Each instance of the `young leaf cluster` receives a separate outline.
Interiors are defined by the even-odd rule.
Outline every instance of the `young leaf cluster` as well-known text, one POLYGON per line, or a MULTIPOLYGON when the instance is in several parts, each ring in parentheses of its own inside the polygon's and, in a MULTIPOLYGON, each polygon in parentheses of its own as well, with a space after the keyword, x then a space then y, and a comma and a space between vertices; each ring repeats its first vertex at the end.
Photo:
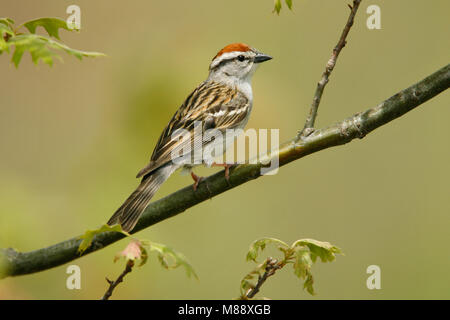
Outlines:
POLYGON ((158 260, 163 268, 168 269, 174 269, 180 267, 184 268, 188 277, 192 276, 198 279, 198 278, 193 268, 190 264, 185 256, 181 253, 174 250, 166 245, 146 240, 142 241, 143 246, 147 247, 149 251, 157 253, 158 260))
POLYGON ((184 268, 188 277, 195 276, 193 277, 198 278, 193 268, 183 254, 176 251, 166 245, 147 240, 139 240, 134 238, 128 233, 123 231, 120 225, 108 226, 110 225, 104 225, 99 228, 94 230, 87 230, 79 239, 83 239, 78 248, 78 253, 81 254, 91 246, 95 236, 104 232, 119 232, 132 239, 132 240, 124 250, 115 255, 114 262, 123 257, 127 262, 132 261, 141 260, 139 266, 144 265, 147 261, 150 252, 154 252, 157 254, 157 258, 162 267, 166 269, 174 269, 180 267, 184 268))
POLYGON ((247 261, 252 261, 257 262, 258 255, 265 249, 268 244, 275 245, 282 253, 283 257, 279 260, 268 257, 263 263, 261 263, 241 280, 240 293, 241 291, 241 299, 248 299, 254 296, 259 290, 260 286, 268 277, 273 275, 277 270, 282 268, 289 264, 293 266, 294 274, 300 279, 304 281, 303 287, 309 294, 314 295, 315 293, 313 285, 314 281, 312 273, 312 265, 319 259, 323 262, 330 262, 335 260, 336 254, 342 254, 341 249, 327 242, 318 241, 313 239, 305 239, 297 240, 290 246, 286 243, 278 239, 272 238, 262 238, 252 243, 247 254, 247 261))
POLYGON ((0 18, 0 55, 4 52, 13 54, 11 60, 17 69, 25 52, 29 52, 31 56, 33 63, 37 65, 40 60, 52 67, 55 58, 62 60, 57 52, 63 51, 70 55, 72 55, 81 60, 84 57, 93 57, 104 56, 104 54, 96 52, 90 52, 73 49, 62 43, 53 39, 60 40, 59 34, 59 30, 62 29, 69 31, 73 31, 77 29, 70 28, 65 21, 57 18, 42 18, 26 22, 16 28, 13 20, 9 18, 0 18), (43 27, 49 36, 35 34, 38 27, 43 27), (22 29, 25 29, 29 32, 21 32, 22 29))

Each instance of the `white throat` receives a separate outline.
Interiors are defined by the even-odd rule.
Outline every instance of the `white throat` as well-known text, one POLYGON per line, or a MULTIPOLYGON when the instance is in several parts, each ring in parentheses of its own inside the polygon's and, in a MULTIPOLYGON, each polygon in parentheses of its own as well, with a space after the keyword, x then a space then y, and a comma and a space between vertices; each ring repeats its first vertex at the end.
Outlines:
POLYGON ((222 83, 228 86, 233 87, 237 89, 243 93, 249 100, 252 104, 253 96, 251 83, 252 77, 255 71, 257 66, 254 65, 251 71, 243 77, 239 77, 226 74, 221 70, 211 70, 211 71, 207 79, 207 81, 222 83))

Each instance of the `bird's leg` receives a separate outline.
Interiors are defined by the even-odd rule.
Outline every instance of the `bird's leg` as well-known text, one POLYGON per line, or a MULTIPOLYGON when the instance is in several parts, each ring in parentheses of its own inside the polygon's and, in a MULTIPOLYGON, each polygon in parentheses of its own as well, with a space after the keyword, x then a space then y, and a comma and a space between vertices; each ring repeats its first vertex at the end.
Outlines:
MULTIPOLYGON (((197 190, 199 184, 203 179, 203 177, 197 176, 192 170, 191 172, 191 177, 193 178, 194 182, 193 186, 194 192, 197 190)), ((209 197, 211 200, 212 195, 211 191, 207 182, 206 183, 206 187, 209 193, 209 197)))
POLYGON ((193 187, 194 191, 196 191, 199 184, 203 178, 204 177, 197 176, 192 170, 191 172, 191 176, 194 181, 193 187))
POLYGON ((214 167, 224 167, 225 169, 225 177, 228 182, 229 182, 229 171, 231 167, 235 166, 235 164, 231 164, 223 163, 220 164, 213 162, 211 166, 214 167))

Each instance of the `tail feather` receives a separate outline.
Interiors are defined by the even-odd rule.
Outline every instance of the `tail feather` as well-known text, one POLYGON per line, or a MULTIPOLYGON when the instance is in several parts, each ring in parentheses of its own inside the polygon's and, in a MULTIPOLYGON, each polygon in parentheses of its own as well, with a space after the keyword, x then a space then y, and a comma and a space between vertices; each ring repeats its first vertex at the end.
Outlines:
POLYGON ((177 168, 173 165, 166 165, 153 172, 149 175, 144 177, 138 187, 116 211, 107 223, 109 225, 120 224, 125 232, 130 232, 135 227, 141 215, 148 205, 151 199, 160 187, 177 168))

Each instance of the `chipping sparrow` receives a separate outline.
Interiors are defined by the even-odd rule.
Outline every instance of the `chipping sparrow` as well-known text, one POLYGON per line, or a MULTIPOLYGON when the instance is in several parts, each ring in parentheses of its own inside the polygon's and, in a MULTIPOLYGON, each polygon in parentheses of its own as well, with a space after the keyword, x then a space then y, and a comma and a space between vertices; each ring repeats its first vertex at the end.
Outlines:
MULTIPOLYGON (((210 65, 208 78, 193 91, 174 115, 162 133, 153 152, 149 164, 138 173, 137 178, 143 177, 139 186, 127 199, 108 221, 108 225, 120 224, 123 230, 128 232, 132 230, 154 194, 170 175, 180 167, 192 167, 191 157, 196 150, 203 148, 209 143, 213 143, 215 141, 195 143, 194 133, 188 140, 173 139, 178 128, 194 132, 194 124, 201 122, 203 132, 209 129, 216 129, 223 133, 227 129, 242 129, 248 121, 252 107, 253 99, 251 83, 251 78, 259 63, 270 60, 270 56, 264 54, 242 43, 235 43, 225 47, 217 53, 210 65), (187 160, 173 161, 173 150, 191 150, 188 154, 181 154, 187 160)), ((201 159, 208 165, 212 165, 212 159, 201 159)), ((198 177, 192 172, 192 176, 196 181, 194 189, 198 183, 198 177)), ((230 141, 225 142, 229 146, 230 141)))

